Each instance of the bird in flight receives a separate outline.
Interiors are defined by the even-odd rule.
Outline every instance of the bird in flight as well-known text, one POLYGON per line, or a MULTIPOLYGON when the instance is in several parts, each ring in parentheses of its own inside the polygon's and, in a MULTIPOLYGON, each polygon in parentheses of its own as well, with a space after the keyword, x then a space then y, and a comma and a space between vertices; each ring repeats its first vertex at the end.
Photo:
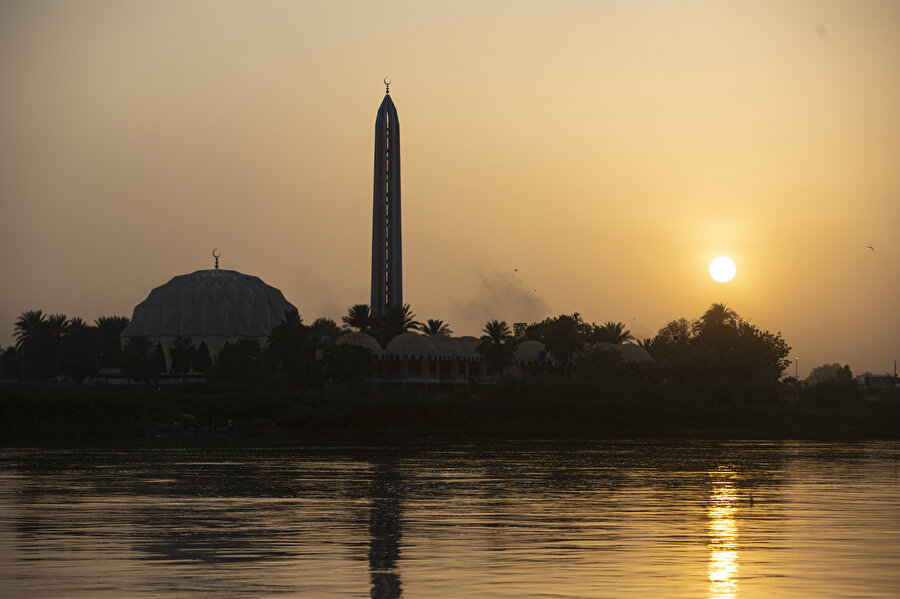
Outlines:
POLYGON ((874 250, 875 251, 873 246, 869 245, 865 246, 872 251, 874 254, 874 250))

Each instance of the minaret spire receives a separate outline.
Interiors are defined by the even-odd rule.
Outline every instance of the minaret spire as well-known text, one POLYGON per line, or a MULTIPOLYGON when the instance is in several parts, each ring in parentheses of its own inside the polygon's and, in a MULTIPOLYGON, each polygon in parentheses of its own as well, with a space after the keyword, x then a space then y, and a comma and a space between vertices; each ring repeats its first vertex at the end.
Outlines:
POLYGON ((401 202, 400 149, 399 121, 396 109, 389 93, 390 80, 385 76, 386 94, 377 112, 375 128, 373 207, 371 310, 374 316, 383 315, 388 306, 402 306, 401 202))

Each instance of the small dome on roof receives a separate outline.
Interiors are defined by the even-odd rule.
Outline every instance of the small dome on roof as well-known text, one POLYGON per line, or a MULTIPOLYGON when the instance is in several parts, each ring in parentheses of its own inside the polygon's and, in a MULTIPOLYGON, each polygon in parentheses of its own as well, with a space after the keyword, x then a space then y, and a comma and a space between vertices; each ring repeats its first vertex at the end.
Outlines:
POLYGON ((335 343, 341 345, 351 345, 364 347, 370 350, 374 353, 380 353, 382 350, 381 346, 375 338, 365 333, 359 332, 352 332, 343 335, 337 339, 335 343))
POLYGON ((256 338, 268 336, 273 328, 282 322, 286 310, 297 310, 285 298, 281 291, 264 283, 260 278, 230 270, 209 269, 174 277, 167 283, 153 289, 145 300, 135 307, 131 321, 121 337, 177 337, 181 336, 200 337, 217 336, 233 338, 242 337, 256 338))
POLYGON ((437 352, 442 355, 457 355, 464 352, 463 346, 459 342, 458 340, 446 335, 437 335, 429 337, 437 352))
POLYGON ((387 343, 384 353, 388 355, 401 356, 426 356, 436 354, 436 349, 430 338, 421 335, 413 332, 404 332, 397 336, 387 343))
POLYGON ((619 344, 615 344, 607 342, 600 342, 593 345, 593 348, 605 350, 615 350, 620 354, 624 362, 628 363, 645 362, 651 362, 654 360, 645 349, 636 344, 631 343, 619 344))
POLYGON ((519 344, 514 354, 514 361, 520 363, 530 363, 547 360, 547 353, 545 345, 542 342, 534 340, 525 340, 519 344))
POLYGON ((465 352, 470 353, 477 353, 477 349, 481 342, 478 338, 471 336, 462 336, 455 338, 460 344, 465 352))

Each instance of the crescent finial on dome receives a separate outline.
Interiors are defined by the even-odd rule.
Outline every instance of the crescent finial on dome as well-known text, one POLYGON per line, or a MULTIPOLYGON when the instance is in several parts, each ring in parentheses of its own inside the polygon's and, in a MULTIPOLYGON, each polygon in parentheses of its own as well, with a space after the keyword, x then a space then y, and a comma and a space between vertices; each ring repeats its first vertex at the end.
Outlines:
POLYGON ((221 254, 216 254, 217 248, 214 248, 213 253, 212 251, 213 256, 215 259, 215 269, 219 269, 219 258, 221 254))

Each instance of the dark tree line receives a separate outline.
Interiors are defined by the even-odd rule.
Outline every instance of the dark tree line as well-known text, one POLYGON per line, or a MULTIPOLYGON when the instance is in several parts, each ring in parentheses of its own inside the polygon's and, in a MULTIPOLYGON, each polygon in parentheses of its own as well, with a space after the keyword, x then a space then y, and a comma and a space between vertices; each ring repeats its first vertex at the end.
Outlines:
POLYGON ((242 385, 254 385, 269 380, 301 388, 320 387, 330 383, 345 383, 363 380, 374 372, 375 358, 370 350, 359 346, 336 344, 335 340, 347 331, 339 327, 331 318, 318 318, 310 325, 305 325, 297 310, 285 312, 282 322, 273 329, 268 338, 268 347, 263 347, 257 340, 245 339, 224 345, 209 372, 210 381, 242 385))
POLYGON ((601 342, 620 344, 636 339, 623 323, 609 321, 601 325, 586 323, 578 313, 547 318, 539 322, 514 324, 511 334, 506 322, 493 320, 486 325, 480 349, 493 367, 501 371, 511 358, 518 343, 532 339, 542 342, 558 364, 557 374, 564 377, 591 380, 615 380, 630 376, 657 377, 678 384, 703 380, 715 380, 736 383, 775 384, 789 365, 790 348, 779 332, 774 334, 744 320, 724 304, 715 303, 696 321, 680 318, 665 325, 654 337, 636 342, 654 358, 654 365, 624 364, 619 352, 596 345, 601 342))
POLYGON ((42 380, 61 375, 80 381, 104 368, 121 368, 123 364, 123 353, 119 336, 130 321, 126 316, 106 316, 98 318, 91 326, 79 317, 68 318, 65 314, 47 314, 40 310, 30 310, 22 313, 14 324, 15 345, 4 350, 0 359, 0 378, 11 379, 42 380))
MULTIPOLYGON (((125 317, 100 317, 91 326, 80 319, 33 310, 22 313, 14 325, 16 344, 0 353, 0 378, 42 380, 61 375, 80 381, 104 368, 118 368, 136 379, 149 382, 164 370, 167 356, 173 373, 206 372, 212 381, 243 384, 256 383, 276 375, 298 386, 305 387, 365 379, 374 372, 375 361, 370 351, 359 346, 335 344, 337 338, 353 329, 373 335, 383 347, 401 333, 415 329, 431 336, 452 334, 449 325, 439 318, 419 322, 408 304, 390 307, 384 315, 375 318, 366 303, 351 306, 341 328, 330 318, 319 318, 307 326, 296 311, 286 312, 281 323, 270 332, 267 348, 249 338, 225 345, 214 362, 205 347, 196 348, 188 338, 177 339, 164 357, 161 346, 144 337, 130 338, 123 348, 119 337, 130 321, 125 317)), ((497 319, 486 322, 478 349, 492 371, 502 374, 520 343, 529 340, 541 341, 557 364, 557 376, 590 380, 613 380, 635 375, 654 376, 677 384, 700 380, 720 380, 738 383, 775 383, 790 364, 789 347, 779 333, 769 333, 744 320, 723 304, 713 304, 698 320, 679 318, 662 327, 655 336, 637 342, 654 358, 653 366, 624 364, 619 353, 596 345, 602 342, 620 344, 635 339, 622 322, 588 323, 577 313, 547 318, 539 322, 508 324, 497 319)))
POLYGON ((640 343, 660 365, 661 372, 666 378, 678 382, 701 379, 726 380, 738 383, 776 383, 790 364, 790 348, 779 332, 773 333, 763 330, 741 318, 737 313, 723 304, 715 303, 697 320, 692 322, 684 318, 670 322, 653 337, 640 343))

